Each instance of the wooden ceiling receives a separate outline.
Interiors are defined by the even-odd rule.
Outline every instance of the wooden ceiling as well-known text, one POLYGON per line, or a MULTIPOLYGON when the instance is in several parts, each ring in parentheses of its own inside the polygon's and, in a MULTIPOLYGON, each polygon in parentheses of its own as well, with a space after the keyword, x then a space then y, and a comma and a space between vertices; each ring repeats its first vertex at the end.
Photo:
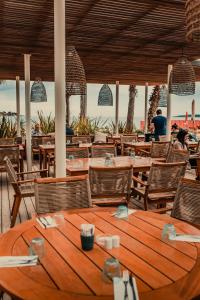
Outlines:
MULTIPOLYGON (((190 60, 200 57, 199 46, 194 44, 187 44, 185 37, 185 0, 105 0, 66 0, 66 31, 67 43, 75 45, 84 64, 88 82, 114 82, 118 80, 122 83, 133 83, 142 84, 146 81, 153 83, 167 82, 167 64, 173 64, 181 54, 183 48, 185 53, 190 60)), ((53 0, 1 0, 0 13, 0 79, 15 79, 16 74, 23 78, 23 53, 31 53, 31 79, 40 76, 43 80, 54 81, 53 4, 53 0)), ((200 79, 200 68, 196 68, 197 79, 200 79)))

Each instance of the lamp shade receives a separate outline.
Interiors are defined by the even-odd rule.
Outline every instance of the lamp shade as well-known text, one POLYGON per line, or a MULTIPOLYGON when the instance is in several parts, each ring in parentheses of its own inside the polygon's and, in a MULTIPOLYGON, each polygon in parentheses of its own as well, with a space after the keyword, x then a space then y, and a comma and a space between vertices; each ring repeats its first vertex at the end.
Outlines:
POLYGON ((160 88, 160 96, 159 105, 157 106, 162 107, 167 107, 167 106, 168 90, 166 86, 164 85, 163 84, 160 88))
POLYGON ((169 91, 171 94, 175 94, 181 96, 191 95, 195 94, 195 73, 192 65, 190 61, 188 61, 186 57, 182 56, 182 57, 178 59, 176 63, 174 65, 170 75, 169 86, 169 91))
POLYGON ((81 60, 74 46, 67 46, 66 51, 66 93, 68 96, 75 95, 85 95, 86 93, 86 80, 85 71, 81 60))
POLYGON ((36 78, 31 88, 31 102, 47 102, 47 96, 45 87, 40 78, 36 78))
POLYGON ((200 1, 196 0, 187 0, 186 3, 186 37, 187 41, 194 42, 200 42, 200 1))
POLYGON ((112 92, 109 86, 107 85, 109 84, 104 84, 101 88, 99 93, 98 100, 98 106, 113 106, 113 97, 112 92))

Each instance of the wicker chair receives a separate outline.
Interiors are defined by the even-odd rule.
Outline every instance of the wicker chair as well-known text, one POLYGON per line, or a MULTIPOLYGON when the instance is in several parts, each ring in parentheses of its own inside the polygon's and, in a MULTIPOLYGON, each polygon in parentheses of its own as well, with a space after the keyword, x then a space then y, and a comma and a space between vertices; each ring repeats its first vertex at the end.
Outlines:
POLYGON ((89 175, 90 183, 92 198, 92 203, 96 205, 117 205, 121 203, 125 203, 127 204, 130 198, 133 169, 132 165, 126 167, 102 167, 90 166, 89 171, 89 175))
POLYGON ((170 149, 171 145, 171 142, 159 142, 155 141, 157 142, 152 142, 152 144, 150 152, 149 152, 145 150, 140 149, 141 154, 152 157, 153 158, 166 158, 170 149))
POLYGON ((12 163, 13 164, 13 168, 18 172, 23 171, 23 160, 20 155, 19 145, 9 145, 5 146, 1 145, 0 148, 0 172, 5 172, 6 170, 5 161, 5 157, 8 157, 12 163))
POLYGON ((80 143, 78 142, 87 143, 91 143, 91 137, 89 136, 72 136, 72 143, 80 143))
POLYGON ((15 138, 0 138, 0 145, 14 145, 15 143, 15 138))
POLYGON ((183 178, 180 182, 178 186, 178 188, 174 202, 173 207, 171 214, 172 217, 183 220, 199 227, 200 227, 200 182, 194 180, 183 178))
POLYGON ((26 175, 24 174, 31 176, 29 175, 38 174, 38 173, 42 176, 47 176, 47 170, 32 171, 28 172, 24 172, 16 173, 11 161, 7 156, 5 159, 6 167, 6 169, 8 173, 8 176, 13 188, 15 193, 14 196, 14 200, 11 212, 11 223, 10 227, 13 227, 15 224, 21 201, 23 198, 30 197, 34 196, 33 182, 35 178, 24 180, 20 180, 20 177, 26 175))
POLYGON ((49 145, 54 145, 55 143, 55 137, 51 137, 47 136, 46 137, 42 137, 42 145, 51 144, 49 145))
POLYGON ((89 151, 87 147, 83 147, 79 148, 66 148, 66 158, 69 158, 70 155, 73 155, 75 159, 76 158, 88 158, 89 156, 89 151))
POLYGON ((176 162, 182 162, 189 161, 189 152, 186 150, 178 150, 174 149, 171 147, 168 153, 166 161, 167 163, 176 162))
POLYGON ((181 177, 184 176, 186 170, 187 162, 167 163, 157 163, 153 163, 148 176, 147 182, 141 181, 143 180, 138 177, 133 176, 134 186, 132 189, 133 195, 137 195, 144 198, 144 209, 148 211, 148 204, 156 204, 158 208, 161 206, 165 206, 167 202, 172 202, 174 199, 178 184, 181 177), (137 184, 142 185, 138 187, 137 184))
POLYGON ((128 143, 138 142, 137 141, 137 134, 132 134, 134 135, 124 135, 120 137, 121 147, 121 155, 128 155, 130 148, 131 147, 127 147, 123 144, 128 143))
POLYGON ((53 178, 39 179, 35 179, 35 189, 36 209, 37 213, 45 213, 52 212, 74 208, 86 208, 91 206, 91 199, 90 188, 89 184, 88 175, 81 176, 71 176, 63 178, 53 178))
POLYGON ((94 157, 105 157, 106 155, 106 153, 113 154, 115 157, 116 155, 116 147, 113 145, 95 145, 94 147, 94 144, 91 148, 91 156, 94 157))

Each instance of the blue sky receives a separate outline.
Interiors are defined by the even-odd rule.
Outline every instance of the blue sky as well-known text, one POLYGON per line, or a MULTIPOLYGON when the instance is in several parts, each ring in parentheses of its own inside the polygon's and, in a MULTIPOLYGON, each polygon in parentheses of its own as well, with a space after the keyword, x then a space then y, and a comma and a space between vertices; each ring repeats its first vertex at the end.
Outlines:
MULTIPOLYGON (((99 91, 102 85, 98 84, 88 84, 87 88, 88 94, 88 115, 92 117, 100 117, 107 118, 114 117, 115 111, 115 106, 111 107, 105 107, 97 106, 98 96, 99 91)), ((172 95, 172 115, 185 114, 186 111, 191 112, 191 105, 192 99, 196 99, 196 113, 200 113, 200 81, 196 85, 196 93, 194 96, 190 96, 184 97, 172 95)), ((14 112, 16 109, 15 98, 16 100, 15 91, 15 81, 6 81, 5 84, 0 85, 0 100, 1 102, 0 111, 10 111, 14 112)), ((31 115, 34 116, 36 115, 38 110, 42 110, 46 114, 52 113, 53 116, 55 111, 54 90, 54 83, 50 82, 44 82, 47 92, 48 102, 44 103, 31 103, 31 115)), ((144 111, 144 93, 145 89, 144 86, 138 86, 138 94, 136 99, 135 108, 136 125, 139 126, 139 120, 143 119, 144 111)), ((119 114, 120 118, 125 118, 127 113, 128 99, 128 85, 120 85, 120 91, 119 95, 120 99, 119 110, 119 114)), ((78 116, 80 111, 80 96, 71 96, 70 100, 71 116, 78 116)), ((24 114, 25 109, 24 90, 24 83, 25 82, 21 81, 20 86, 21 114, 24 114)), ((113 97, 115 100, 115 85, 109 85, 113 93, 113 97)), ((149 87, 149 97, 151 93, 152 87, 149 87)), ((166 109, 163 109, 163 114, 166 115, 166 109)))

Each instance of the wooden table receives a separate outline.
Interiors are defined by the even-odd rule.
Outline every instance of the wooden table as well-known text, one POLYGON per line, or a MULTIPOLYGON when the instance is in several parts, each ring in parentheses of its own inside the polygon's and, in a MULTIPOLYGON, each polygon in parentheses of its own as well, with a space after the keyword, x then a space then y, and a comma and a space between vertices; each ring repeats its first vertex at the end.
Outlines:
MULTIPOLYGON (((55 149, 55 145, 54 144, 48 145, 49 144, 45 144, 43 145, 39 145, 39 157, 40 169, 46 169, 47 167, 47 157, 49 153, 54 153, 55 149)), ((92 143, 80 143, 79 146, 79 148, 84 147, 90 148, 92 145, 92 143)))
MULTIPOLYGON (((87 174, 89 169, 90 164, 91 165, 96 166, 104 166, 105 168, 105 158, 82 158, 78 159, 74 159, 70 161, 68 159, 66 166, 67 174, 72 176, 76 175, 80 175, 87 174)), ((153 159, 149 157, 137 157, 134 159, 128 156, 118 156, 113 158, 114 163, 110 167, 117 166, 115 167, 133 165, 133 172, 135 173, 148 171, 150 168, 152 164, 152 162, 158 161, 158 159, 153 159)), ((160 162, 164 159, 159 159, 160 162)))
POLYGON ((123 146, 133 148, 136 154, 137 154, 141 151, 139 150, 143 150, 150 151, 151 147, 151 144, 153 143, 149 142, 137 142, 133 143, 129 142, 127 142, 123 144, 125 145, 123 146))
POLYGON ((113 300, 113 291, 112 284, 105 283, 102 279, 102 270, 105 259, 114 256, 120 261, 122 270, 127 269, 134 273, 139 291, 140 300, 187 300, 200 293, 200 258, 199 245, 194 243, 176 242, 162 242, 161 237, 161 232, 164 224, 173 222, 178 233, 200 234, 199 230, 181 221, 162 215, 142 211, 138 211, 130 216, 128 221, 118 219, 110 215, 114 208, 99 209, 74 210, 64 213, 66 223, 59 228, 42 229, 35 220, 26 221, 5 233, 0 240, 0 255, 27 255, 29 242, 35 237, 43 237, 45 241, 45 255, 41 260, 41 264, 29 267, 0 268, 0 284, 3 290, 22 299, 41 299, 94 300, 113 300), (80 224, 89 222, 95 224, 95 234, 106 234, 119 235, 121 239, 121 247, 107 250, 95 244, 93 250, 86 252, 82 251, 80 241, 80 224))

